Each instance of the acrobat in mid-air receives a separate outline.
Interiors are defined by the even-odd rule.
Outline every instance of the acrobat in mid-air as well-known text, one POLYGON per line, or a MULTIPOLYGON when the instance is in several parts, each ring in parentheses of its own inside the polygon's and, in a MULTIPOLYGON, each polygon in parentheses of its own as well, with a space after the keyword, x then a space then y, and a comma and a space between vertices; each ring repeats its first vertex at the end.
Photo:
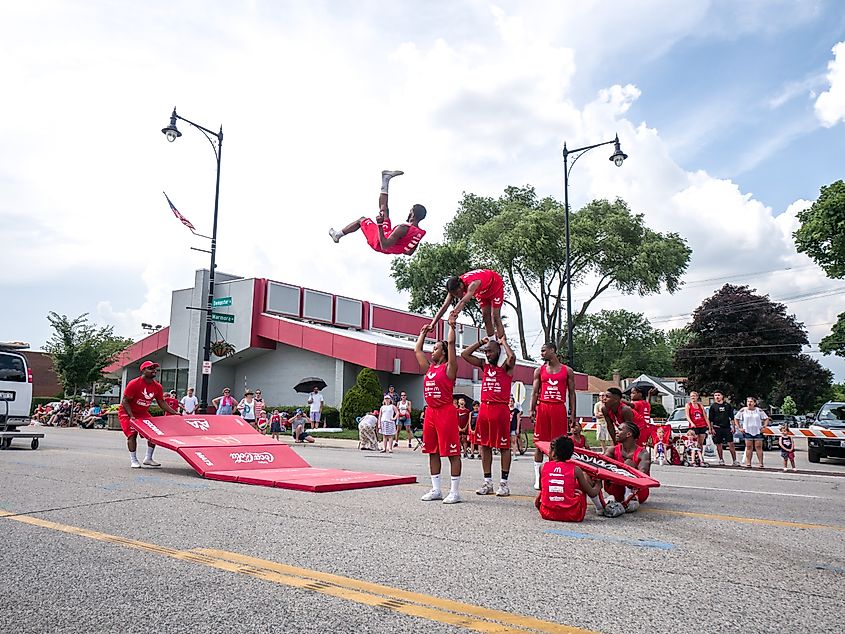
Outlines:
POLYGON ((419 227, 419 223, 426 217, 427 212, 425 207, 420 204, 413 205, 405 222, 394 227, 390 223, 388 204, 388 190, 390 180, 394 177, 402 175, 402 171, 392 171, 384 170, 382 174, 382 184, 379 199, 379 213, 374 220, 366 217, 362 217, 352 222, 339 231, 330 228, 329 234, 336 244, 343 237, 360 229, 363 233, 367 242, 373 250, 381 253, 412 256, 426 232, 419 227))
POLYGON ((486 269, 480 269, 467 272, 462 275, 450 277, 446 282, 446 296, 444 303, 431 323, 432 329, 448 310, 455 298, 459 301, 450 314, 450 318, 458 316, 461 311, 474 297, 479 303, 486 332, 488 337, 505 338, 505 333, 501 315, 501 311, 504 298, 504 286, 502 278, 497 272, 486 269))

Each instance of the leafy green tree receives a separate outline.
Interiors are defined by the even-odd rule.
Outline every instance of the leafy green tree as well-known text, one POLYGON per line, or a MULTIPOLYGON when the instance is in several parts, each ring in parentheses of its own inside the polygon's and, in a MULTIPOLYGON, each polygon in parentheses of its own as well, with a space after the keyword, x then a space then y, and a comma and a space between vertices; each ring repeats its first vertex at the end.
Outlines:
POLYGON ((780 403, 788 397, 793 399, 799 411, 814 411, 832 397, 832 383, 833 375, 831 371, 823 367, 819 362, 805 354, 801 354, 792 360, 783 370, 779 376, 774 388, 768 396, 768 400, 773 403, 780 403))
POLYGON ((781 412, 785 415, 795 415, 797 412, 797 406, 795 402, 791 396, 786 396, 783 401, 781 408, 781 412))
MULTIPOLYGON (((514 309, 523 357, 528 357, 524 315, 529 304, 537 305, 544 339, 560 341, 565 330, 563 305, 566 287, 564 230, 565 216, 563 205, 550 197, 539 199, 533 187, 509 187, 500 198, 484 197, 465 193, 452 220, 447 224, 443 243, 419 249, 412 258, 397 259, 392 266, 392 273, 398 289, 410 291, 412 310, 435 312, 444 298, 444 282, 447 277, 477 268, 492 268, 502 274, 506 287, 506 303, 514 309)), ((627 294, 649 295, 665 289, 671 293, 678 289, 692 253, 684 240, 675 233, 660 234, 647 227, 641 214, 633 214, 623 200, 598 200, 571 214, 571 282, 576 286, 589 277, 599 280, 573 316, 575 326, 583 318, 592 302, 611 286, 627 294)))
POLYGON ((831 400, 841 402, 845 402, 845 383, 838 383, 831 386, 831 400))
POLYGON ((574 369, 608 380, 612 378, 614 369, 618 369, 623 376, 636 376, 642 373, 663 376, 672 372, 672 355, 664 332, 653 327, 643 314, 620 310, 603 310, 593 315, 585 315, 574 331, 574 344, 577 351, 574 369))
POLYGON ((793 234, 798 251, 806 254, 825 270, 826 274, 832 278, 845 278, 845 181, 839 180, 830 185, 821 187, 819 197, 809 209, 799 212, 797 217, 801 225, 793 234))
POLYGON ((833 326, 830 334, 823 338, 819 343, 819 348, 825 355, 834 354, 838 356, 845 357, 845 311, 838 316, 838 320, 833 326))
POLYGON ((342 400, 340 411, 340 419, 343 426, 350 428, 355 427, 355 418, 379 408, 383 400, 383 392, 376 373, 368 368, 362 368, 358 374, 355 385, 346 392, 342 400))
POLYGON ((112 326, 97 327, 89 322, 87 313, 72 319, 51 311, 47 317, 53 329, 53 335, 44 348, 52 357, 57 375, 66 393, 74 396, 82 389, 90 388, 96 383, 104 380, 104 368, 114 362, 119 354, 132 344, 132 340, 114 335, 112 326))
POLYGON ((766 296, 760 296, 747 286, 737 286, 726 284, 697 308, 689 325, 690 340, 675 352, 675 365, 687 378, 687 388, 711 393, 720 388, 733 403, 750 395, 768 395, 779 379, 794 363, 808 339, 803 325, 792 315, 787 315, 785 305, 773 302, 766 296))

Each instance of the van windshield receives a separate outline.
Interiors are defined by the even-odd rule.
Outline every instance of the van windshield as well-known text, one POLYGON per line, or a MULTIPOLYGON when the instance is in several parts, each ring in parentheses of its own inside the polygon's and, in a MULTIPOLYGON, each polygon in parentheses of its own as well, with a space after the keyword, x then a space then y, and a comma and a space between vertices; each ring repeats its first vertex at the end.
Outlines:
POLYGON ((26 382, 26 373, 23 359, 17 355, 13 355, 0 353, 0 381, 22 382, 26 382))

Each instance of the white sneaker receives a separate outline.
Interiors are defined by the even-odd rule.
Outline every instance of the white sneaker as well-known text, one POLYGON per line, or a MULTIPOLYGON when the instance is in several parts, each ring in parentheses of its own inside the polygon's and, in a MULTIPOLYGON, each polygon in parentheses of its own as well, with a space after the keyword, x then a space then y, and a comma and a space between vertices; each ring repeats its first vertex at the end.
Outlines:
POLYGON ((131 459, 130 466, 132 468, 141 468, 141 463, 136 459, 131 459))
POLYGON ((339 242, 340 238, 343 234, 341 232, 335 231, 332 227, 329 231, 329 234, 332 239, 335 243, 339 242))
POLYGON ((447 496, 443 501, 444 504, 452 504, 459 503, 462 501, 458 492, 450 492, 447 496))
POLYGON ((509 484, 502 482, 500 482, 499 486, 496 492, 496 496, 501 497, 506 497, 510 495, 509 484))
POLYGON ((724 460, 722 459, 721 458, 718 462, 719 467, 720 466, 724 466, 725 464, 724 460))
POLYGON ((492 482, 485 481, 482 485, 476 492, 477 495, 490 495, 494 493, 494 488, 492 482))
POLYGON ((539 481, 535 481, 535 482, 533 486, 534 490, 540 491, 540 485, 539 481))
POLYGON ((441 491, 433 489, 421 497, 421 501, 435 501, 443 499, 441 491))
POLYGON ((626 511, 624 506, 618 502, 613 501, 607 503, 605 507, 603 512, 604 516, 612 518, 618 517, 625 514, 626 511))
POLYGON ((398 176, 404 175, 404 171, 398 170, 383 170, 382 172, 382 176, 387 176, 391 178, 398 176))
POLYGON ((159 467, 162 465, 161 464, 151 459, 145 459, 142 464, 145 466, 152 467, 159 467))
POLYGON ((633 499, 628 502, 628 504, 625 508, 625 512, 630 513, 636 512, 639 507, 639 502, 637 499, 633 499))
POLYGON ((736 467, 740 466, 740 463, 736 460, 734 460, 732 464, 732 466, 736 467))

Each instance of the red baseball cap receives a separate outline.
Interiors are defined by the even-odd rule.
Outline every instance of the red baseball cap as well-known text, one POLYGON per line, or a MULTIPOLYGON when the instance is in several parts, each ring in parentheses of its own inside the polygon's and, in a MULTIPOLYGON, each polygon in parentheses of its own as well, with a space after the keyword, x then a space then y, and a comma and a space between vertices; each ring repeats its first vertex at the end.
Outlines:
POLYGON ((153 367, 157 368, 160 367, 160 364, 150 361, 146 361, 141 364, 139 369, 142 371, 148 368, 153 367))

